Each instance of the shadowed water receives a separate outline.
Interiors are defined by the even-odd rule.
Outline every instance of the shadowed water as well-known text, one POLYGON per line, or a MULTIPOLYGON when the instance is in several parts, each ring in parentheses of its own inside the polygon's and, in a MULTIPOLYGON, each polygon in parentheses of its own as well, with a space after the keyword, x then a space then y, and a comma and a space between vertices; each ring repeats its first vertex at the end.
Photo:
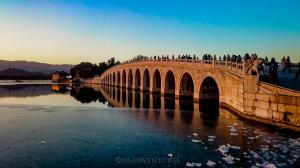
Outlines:
POLYGON ((279 167, 297 167, 297 163, 300 156, 300 137, 298 133, 267 126, 254 122, 244 121, 235 116, 225 109, 219 108, 217 100, 213 101, 200 100, 197 104, 191 99, 176 99, 171 95, 165 96, 111 87, 96 85, 79 85, 75 86, 61 85, 10 85, 0 87, 0 168, 39 167, 43 168, 62 167, 173 167, 182 167, 202 164, 202 167, 206 167, 209 160, 216 163, 215 167, 261 167, 273 164, 279 167))

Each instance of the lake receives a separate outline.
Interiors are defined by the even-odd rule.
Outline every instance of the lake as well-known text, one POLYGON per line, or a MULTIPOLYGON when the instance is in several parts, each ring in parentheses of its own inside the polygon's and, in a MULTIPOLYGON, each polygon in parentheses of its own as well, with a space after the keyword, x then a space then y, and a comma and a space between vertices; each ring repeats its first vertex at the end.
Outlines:
POLYGON ((35 84, 21 85, 0 85, 0 168, 17 168, 30 167, 47 168, 116 167, 225 167, 299 167, 300 147, 300 133, 265 125, 255 122, 241 119, 226 109, 219 107, 218 101, 202 102, 195 102, 188 98, 176 98, 172 95, 161 96, 160 94, 154 94, 98 85, 78 85, 74 86, 64 85, 35 84))

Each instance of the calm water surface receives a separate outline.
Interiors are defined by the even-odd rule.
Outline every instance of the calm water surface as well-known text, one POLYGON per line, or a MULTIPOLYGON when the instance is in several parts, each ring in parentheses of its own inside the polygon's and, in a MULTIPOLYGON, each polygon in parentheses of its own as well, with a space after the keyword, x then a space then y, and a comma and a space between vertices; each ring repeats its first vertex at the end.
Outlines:
POLYGON ((176 99, 172 96, 162 96, 154 94, 136 92, 117 88, 105 87, 99 85, 91 86, 43 85, 9 85, 0 87, 0 168, 20 168, 27 167, 50 168, 56 167, 60 168, 95 167, 172 167, 199 166, 204 167, 213 166, 206 163, 215 163, 214 167, 262 167, 266 166, 287 167, 298 167, 300 152, 300 137, 298 133, 271 127, 267 127, 258 123, 241 120, 226 110, 218 107, 218 102, 206 102, 196 103, 188 99, 176 99))

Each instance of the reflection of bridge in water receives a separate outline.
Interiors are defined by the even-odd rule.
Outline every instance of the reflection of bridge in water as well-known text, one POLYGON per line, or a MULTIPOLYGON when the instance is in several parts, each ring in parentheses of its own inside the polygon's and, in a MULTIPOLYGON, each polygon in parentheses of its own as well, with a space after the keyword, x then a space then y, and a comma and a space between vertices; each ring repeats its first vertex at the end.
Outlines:
POLYGON ((170 95, 166 96, 161 96, 163 95, 153 93, 137 91, 130 89, 128 89, 103 85, 91 84, 84 84, 81 88, 92 88, 96 92, 101 92, 101 94, 107 101, 109 106, 112 106, 118 108, 130 108, 134 111, 143 113, 154 120, 159 120, 164 121, 166 120, 174 122, 175 125, 186 124, 192 124, 192 128, 197 128, 205 126, 213 127, 218 124, 219 114, 224 115, 228 114, 227 118, 232 118, 232 114, 225 113, 226 110, 219 108, 218 104, 213 104, 212 106, 217 108, 211 108, 211 106, 206 106, 202 104, 197 103, 190 99, 176 99, 175 96, 170 95))
POLYGON ((158 93, 162 95, 175 95, 176 98, 185 97, 191 98, 196 102, 202 102, 208 100, 212 100, 219 101, 221 105, 225 106, 238 113, 240 116, 268 123, 300 130, 300 93, 296 91, 265 83, 259 81, 255 67, 256 65, 252 62, 246 64, 242 63, 236 63, 224 61, 214 61, 184 60, 168 59, 166 60, 144 60, 131 62, 112 67, 102 74, 101 77, 84 81, 87 83, 93 83, 119 87, 123 88, 132 89, 136 91, 147 91, 151 93, 158 93))

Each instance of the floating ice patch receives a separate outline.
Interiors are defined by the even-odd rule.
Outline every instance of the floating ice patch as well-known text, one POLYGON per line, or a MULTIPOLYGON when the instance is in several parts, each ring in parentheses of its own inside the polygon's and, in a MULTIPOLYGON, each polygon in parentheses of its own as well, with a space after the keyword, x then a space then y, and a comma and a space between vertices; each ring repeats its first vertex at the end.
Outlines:
POLYGON ((40 144, 44 145, 45 143, 45 141, 41 141, 40 144))
POLYGON ((274 164, 270 163, 265 166, 263 167, 266 168, 277 168, 274 164))
POLYGON ((230 155, 227 156, 222 158, 224 160, 229 164, 233 164, 234 162, 234 157, 233 157, 230 155))
POLYGON ((198 136, 198 134, 197 133, 193 133, 193 136, 198 136))
POLYGON ((231 127, 230 131, 233 132, 237 132, 237 129, 233 127, 231 127))
POLYGON ((206 165, 209 167, 212 167, 216 165, 216 163, 210 160, 209 159, 206 165))
POLYGON ((193 163, 195 162, 191 163, 197 167, 201 167, 203 165, 200 163, 193 163))
POLYGON ((169 152, 168 157, 172 158, 174 156, 172 155, 174 154, 170 153, 169 152))
POLYGON ((242 149, 238 146, 230 146, 231 149, 239 150, 242 149))
POLYGON ((194 167, 194 164, 193 164, 189 162, 187 162, 186 165, 188 167, 194 167))
POLYGON ((229 135, 236 136, 239 134, 237 133, 232 133, 229 135))
POLYGON ((208 136, 209 139, 215 139, 217 137, 215 136, 208 136))
POLYGON ((262 167, 262 164, 258 163, 254 164, 259 167, 262 167))
POLYGON ((196 143, 200 143, 202 141, 200 140, 192 139, 192 142, 196 143))
POLYGON ((218 147, 220 148, 216 149, 223 154, 223 155, 227 153, 229 149, 229 147, 225 145, 222 145, 218 147))
POLYGON ((209 142, 213 142, 215 140, 213 139, 208 139, 209 142))

